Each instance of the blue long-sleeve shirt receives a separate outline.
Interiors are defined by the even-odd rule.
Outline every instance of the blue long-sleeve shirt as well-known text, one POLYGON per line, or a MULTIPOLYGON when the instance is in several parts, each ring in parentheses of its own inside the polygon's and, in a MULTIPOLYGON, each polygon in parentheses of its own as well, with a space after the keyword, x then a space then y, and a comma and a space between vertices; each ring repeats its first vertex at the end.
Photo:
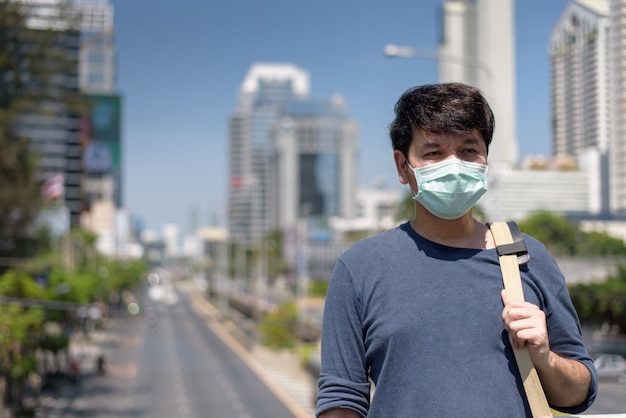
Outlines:
MULTIPOLYGON (((317 414, 334 407, 349 408, 369 417, 531 417, 531 413, 507 334, 502 325, 501 315, 503 307, 500 292, 503 286, 500 266, 495 249, 485 250, 447 247, 422 238, 407 224, 355 244, 339 258, 329 285, 325 307, 322 337, 322 365, 318 385, 317 414), (370 380, 376 384, 370 404, 370 380)), ((578 407, 563 410, 570 413, 580 413, 590 406, 597 394, 597 378, 593 362, 585 348, 577 315, 572 305, 563 276, 552 257, 541 243, 525 235, 531 261, 521 270, 525 299, 545 311, 551 350, 562 356, 580 361, 591 371, 592 383, 586 402, 578 407)))

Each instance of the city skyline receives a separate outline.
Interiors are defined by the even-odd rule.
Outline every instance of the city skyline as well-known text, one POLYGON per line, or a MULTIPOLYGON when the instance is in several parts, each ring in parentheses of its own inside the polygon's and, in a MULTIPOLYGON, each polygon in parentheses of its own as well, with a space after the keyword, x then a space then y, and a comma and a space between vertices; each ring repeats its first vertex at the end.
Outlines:
MULTIPOLYGON (((227 197, 228 118, 235 108, 239 86, 250 66, 257 62, 291 63, 311 72, 311 97, 321 98, 340 93, 345 97, 352 118, 359 124, 361 145, 358 176, 360 187, 382 182, 388 186, 400 187, 395 175, 387 131, 396 98, 409 86, 437 82, 437 63, 426 60, 384 58, 383 47, 391 43, 436 51, 438 41, 440 0, 419 2, 396 1, 356 8, 356 4, 317 3, 309 5, 275 1, 247 5, 249 13, 241 13, 241 4, 213 5, 191 0, 185 8, 160 0, 150 3, 151 14, 146 14, 145 3, 114 1, 119 73, 119 90, 124 99, 123 125, 125 189, 125 207, 134 215, 142 218, 147 228, 158 230, 165 224, 178 224, 184 233, 188 233, 195 217, 196 226, 205 225, 223 216, 227 197)), ((531 154, 550 155, 549 66, 547 48, 550 31, 568 2, 564 0, 545 3, 538 0, 528 0, 515 5, 517 136, 521 157, 531 154)))

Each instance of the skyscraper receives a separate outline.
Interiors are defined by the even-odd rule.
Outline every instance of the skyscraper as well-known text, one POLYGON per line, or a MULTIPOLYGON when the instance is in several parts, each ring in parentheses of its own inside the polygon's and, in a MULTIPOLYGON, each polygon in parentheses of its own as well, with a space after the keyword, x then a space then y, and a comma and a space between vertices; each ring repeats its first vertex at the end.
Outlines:
MULTIPOLYGON (((48 32, 41 39, 45 44, 36 47, 43 46, 44 50, 38 57, 40 67, 56 68, 57 72, 49 80, 49 90, 57 93, 39 101, 37 112, 26 112, 22 114, 15 128, 18 134, 29 140, 31 150, 38 156, 39 165, 38 179, 42 184, 59 179, 63 184, 59 194, 68 213, 68 226, 78 226, 80 222, 81 198, 81 157, 79 130, 79 118, 68 107, 65 101, 55 98, 67 95, 74 96, 78 94, 78 63, 79 33, 70 27, 69 16, 63 8, 60 0, 18 1, 26 17, 24 32, 48 32)), ((21 37, 16 49, 29 49, 30 36, 21 37)))
POLYGON ((588 147, 596 147, 605 151, 609 145, 610 120, 609 49, 609 1, 605 1, 574 1, 567 6, 552 30, 549 47, 551 62, 551 97, 553 129, 553 154, 575 156, 588 147))
POLYGON ((116 91, 116 53, 114 40, 114 9, 108 0, 72 0, 73 7, 80 15, 80 22, 81 40, 79 56, 79 85, 82 91, 108 93, 116 91))
POLYGON ((230 174, 229 201, 229 217, 228 221, 231 237, 236 241, 244 243, 253 243, 259 240, 270 227, 270 160, 272 151, 271 126, 278 121, 290 102, 305 99, 309 93, 309 74, 304 70, 290 64, 257 63, 250 68, 240 88, 238 105, 229 122, 229 170, 230 174))
POLYGON ((294 102, 289 105, 280 121, 272 128, 275 141, 272 166, 274 172, 272 188, 275 192, 272 201, 275 202, 272 224, 283 229, 293 225, 300 219, 305 218, 312 225, 325 230, 329 217, 351 218, 355 216, 356 177, 358 156, 358 130, 355 122, 348 117, 347 106, 343 97, 338 95, 327 101, 318 101, 294 102))
POLYGON ((516 134, 515 53, 514 20, 514 0, 444 0, 442 7, 442 34, 439 47, 439 82, 459 81, 480 88, 488 99, 496 118, 497 124, 492 145, 489 152, 489 163, 494 169, 515 167, 518 162, 518 148, 516 134))
POLYGON ((81 226, 81 213, 88 209, 94 200, 113 200, 113 206, 120 207, 122 203, 122 180, 120 130, 120 98, 115 89, 115 55, 113 31, 113 9, 107 0, 72 0, 68 3, 61 0, 20 1, 28 17, 26 23, 29 30, 59 32, 58 40, 47 48, 64 48, 63 53, 68 64, 58 79, 62 79, 63 88, 76 94, 80 91, 87 100, 90 107, 70 112, 65 103, 50 101, 41 104, 42 114, 24 114, 17 129, 19 133, 29 139, 32 150, 40 157, 39 177, 42 183, 56 178, 63 178, 63 204, 69 212, 69 225, 81 226))
POLYGON ((611 116, 612 120, 609 159, 610 181, 609 187, 610 191, 610 207, 612 212, 626 214, 626 82, 626 22, 624 18, 626 14, 626 0, 610 0, 610 30, 609 53, 611 57, 611 90, 612 95, 611 104, 612 109, 611 116))
POLYGON ((81 34, 79 58, 79 85, 89 105, 89 111, 81 117, 81 144, 83 152, 84 182, 83 206, 88 212, 94 203, 111 202, 113 207, 119 208, 123 206, 122 185, 121 107, 122 103, 116 84, 117 70, 114 30, 114 9, 108 0, 72 0, 72 7, 78 15, 81 34))
POLYGON ((238 242, 255 243, 273 228, 285 229, 295 226, 298 221, 304 218, 324 224, 330 216, 350 217, 354 213, 353 202, 356 190, 357 132, 355 123, 349 119, 346 103, 340 95, 326 100, 309 100, 309 73, 291 64, 262 64, 251 66, 241 87, 238 107, 230 119, 230 155, 229 224, 231 237, 238 242))
POLYGON ((556 156, 587 157, 595 155, 593 164, 599 168, 590 174, 596 196, 591 197, 597 201, 595 213, 607 213, 626 209, 624 174, 623 129, 620 134, 620 126, 624 118, 622 91, 619 87, 624 85, 620 57, 626 35, 619 33, 619 19, 612 18, 623 2, 604 0, 574 0, 568 4, 552 30, 549 47, 551 63, 551 85, 553 152, 556 156))
POLYGON ((121 129, 122 115, 122 98, 117 89, 117 70, 114 22, 114 9, 109 0, 71 0, 72 7, 78 16, 81 34, 79 61, 79 78, 80 88, 87 104, 81 118, 81 148, 83 155, 83 185, 81 225, 98 236, 97 246, 99 250, 106 254, 114 255, 123 253, 128 235, 129 223, 126 218, 127 214, 123 209, 123 153, 121 129))

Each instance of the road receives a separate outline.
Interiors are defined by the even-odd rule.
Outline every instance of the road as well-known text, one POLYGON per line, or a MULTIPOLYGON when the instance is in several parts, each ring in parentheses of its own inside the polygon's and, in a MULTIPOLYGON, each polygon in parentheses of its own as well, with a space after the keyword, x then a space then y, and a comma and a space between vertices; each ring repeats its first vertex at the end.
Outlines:
POLYGON ((626 380, 618 381, 601 380, 600 383, 598 396, 591 408, 581 415, 618 414, 625 414, 622 416, 626 416, 626 380))
POLYGON ((148 315, 144 315, 115 320, 112 331, 106 333, 108 340, 99 343, 107 359, 107 373, 102 376, 91 376, 80 381, 80 389, 75 397, 58 417, 72 418, 85 417, 102 417, 169 418, 176 417, 245 418, 294 418, 294 414, 211 328, 191 310, 187 296, 181 295, 181 302, 171 307, 164 304, 154 304, 148 307, 148 315))

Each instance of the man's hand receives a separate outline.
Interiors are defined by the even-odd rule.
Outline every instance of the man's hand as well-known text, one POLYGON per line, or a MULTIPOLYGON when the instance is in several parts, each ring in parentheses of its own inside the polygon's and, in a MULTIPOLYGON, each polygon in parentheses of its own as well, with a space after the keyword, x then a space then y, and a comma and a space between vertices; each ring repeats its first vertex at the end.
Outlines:
POLYGON ((527 302, 513 301, 507 300, 506 293, 503 289, 501 295, 504 306, 502 313, 503 324, 509 335, 514 348, 527 347, 529 354, 538 374, 547 398, 550 404, 562 407, 573 407, 582 404, 588 395, 591 379, 590 371, 580 362, 562 357, 550 350, 545 314, 537 306, 527 302))
POLYGON ((506 291, 502 290, 501 295, 504 306, 502 313, 502 320, 505 328, 509 334, 513 347, 518 348, 527 347, 533 364, 537 367, 548 364, 550 349, 547 330, 545 314, 535 305, 528 302, 518 301, 509 301, 506 296, 506 291))

